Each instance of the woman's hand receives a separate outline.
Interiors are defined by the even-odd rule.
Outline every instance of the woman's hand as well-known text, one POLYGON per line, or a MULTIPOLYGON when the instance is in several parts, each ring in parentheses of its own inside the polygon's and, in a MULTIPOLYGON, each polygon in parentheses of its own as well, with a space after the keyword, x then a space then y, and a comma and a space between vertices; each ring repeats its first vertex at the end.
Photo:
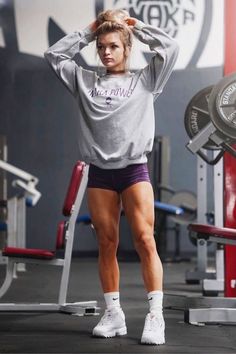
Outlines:
POLYGON ((98 21, 96 20, 89 25, 89 26, 92 32, 95 32, 97 30, 98 26, 98 21))
POLYGON ((125 19, 125 23, 129 26, 131 27, 135 26, 135 25, 137 21, 137 19, 132 17, 129 17, 125 19))

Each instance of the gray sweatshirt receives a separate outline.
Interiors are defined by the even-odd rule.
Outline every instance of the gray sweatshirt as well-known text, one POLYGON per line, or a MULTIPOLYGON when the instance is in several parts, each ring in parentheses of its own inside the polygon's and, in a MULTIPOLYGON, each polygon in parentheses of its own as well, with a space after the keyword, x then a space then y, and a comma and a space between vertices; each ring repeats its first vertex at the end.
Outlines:
POLYGON ((84 162, 93 164, 101 168, 110 169, 123 168, 128 165, 147 162, 147 155, 152 149, 155 130, 154 100, 162 91, 171 73, 178 54, 178 46, 175 41, 160 29, 138 21, 133 29, 134 35, 142 42, 148 45, 155 54, 147 66, 133 73, 129 72, 122 74, 98 76, 96 72, 85 69, 78 65, 72 58, 94 39, 94 34, 89 28, 69 34, 48 49, 45 53, 45 57, 53 69, 77 100, 79 112, 79 145, 80 153, 84 162))

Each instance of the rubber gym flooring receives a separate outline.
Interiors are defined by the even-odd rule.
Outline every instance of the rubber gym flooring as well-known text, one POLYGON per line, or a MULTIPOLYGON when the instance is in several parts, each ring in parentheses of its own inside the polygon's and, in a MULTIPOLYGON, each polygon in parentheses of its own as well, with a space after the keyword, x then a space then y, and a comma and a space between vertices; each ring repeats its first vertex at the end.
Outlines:
MULTIPOLYGON (((128 334, 122 337, 109 339, 95 338, 91 337, 91 331, 99 319, 98 315, 82 317, 58 314, 0 313, 0 353, 61 353, 65 354, 76 353, 144 353, 170 353, 217 354, 232 353, 236 354, 236 326, 230 325, 215 325, 195 326, 184 323, 184 315, 182 311, 164 309, 166 324, 166 344, 161 346, 148 346, 139 344, 145 315, 148 310, 145 291, 143 287, 139 262, 123 260, 120 264, 121 274, 121 303, 126 315, 128 334)), ((57 267, 27 265, 27 272, 21 272, 7 293, 0 302, 12 302, 16 300, 20 302, 52 302, 56 301, 61 269, 57 267)), ((103 297, 99 283, 96 258, 74 258, 72 265, 69 294, 69 301, 78 301, 97 300, 102 312, 104 308, 103 297)), ((186 269, 192 268, 195 264, 185 263, 164 263, 165 291, 172 293, 179 291, 190 291, 198 294, 200 285, 185 285, 184 277, 186 269)), ((0 265, 0 278, 3 279, 4 265, 0 265)))

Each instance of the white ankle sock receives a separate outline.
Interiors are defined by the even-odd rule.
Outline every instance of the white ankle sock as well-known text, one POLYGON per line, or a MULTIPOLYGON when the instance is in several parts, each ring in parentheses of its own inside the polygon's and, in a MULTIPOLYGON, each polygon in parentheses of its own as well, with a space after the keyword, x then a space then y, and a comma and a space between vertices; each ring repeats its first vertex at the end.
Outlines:
POLYGON ((147 294, 148 296, 149 305, 150 309, 150 312, 153 312, 157 314, 162 314, 163 312, 163 292, 158 290, 156 291, 152 291, 147 294))
POLYGON ((120 297, 119 292, 111 292, 107 293, 104 293, 104 297, 107 308, 108 309, 120 308, 120 297))

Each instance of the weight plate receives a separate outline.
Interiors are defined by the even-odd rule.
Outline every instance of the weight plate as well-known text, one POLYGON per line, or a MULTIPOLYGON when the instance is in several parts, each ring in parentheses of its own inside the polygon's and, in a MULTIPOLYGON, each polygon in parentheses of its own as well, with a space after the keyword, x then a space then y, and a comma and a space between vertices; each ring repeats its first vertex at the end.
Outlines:
MULTIPOLYGON (((211 120, 211 119, 208 107, 208 102, 210 94, 214 86, 212 85, 201 90, 196 94, 193 97, 190 101, 185 111, 185 115, 184 119, 185 129, 188 135, 191 139, 199 133, 211 120)), ((204 148, 209 149, 220 149, 216 145, 209 141, 204 146, 204 148)))
POLYGON ((185 225, 195 221, 196 220, 197 206, 197 200, 196 195, 192 192, 185 190, 175 192, 168 202, 169 204, 177 206, 183 209, 184 213, 180 215, 176 216, 169 216, 173 221, 179 224, 185 224, 185 225))
POLYGON ((222 133, 225 138, 225 142, 233 142, 236 138, 236 73, 226 76, 215 85, 210 95, 209 100, 209 111, 211 118, 212 122, 218 130, 222 133))

